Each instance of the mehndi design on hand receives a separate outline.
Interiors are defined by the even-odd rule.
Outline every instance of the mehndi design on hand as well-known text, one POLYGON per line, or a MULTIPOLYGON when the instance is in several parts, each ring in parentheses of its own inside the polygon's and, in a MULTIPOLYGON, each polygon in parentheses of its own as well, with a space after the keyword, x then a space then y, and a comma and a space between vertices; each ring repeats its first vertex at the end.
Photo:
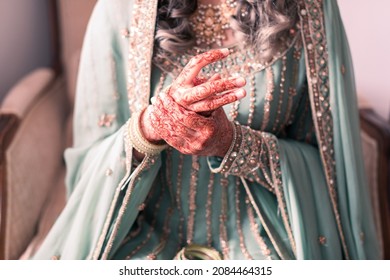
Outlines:
POLYGON ((225 113, 222 106, 236 101, 244 97, 246 93, 242 88, 245 84, 245 79, 241 77, 221 79, 220 75, 215 75, 208 80, 202 77, 199 77, 199 73, 204 66, 226 57, 229 53, 229 49, 223 49, 219 50, 213 50, 192 58, 175 81, 163 92, 153 99, 153 103, 145 112, 150 119, 151 126, 156 134, 174 148, 185 154, 215 156, 224 156, 230 145, 232 140, 232 126, 225 113))

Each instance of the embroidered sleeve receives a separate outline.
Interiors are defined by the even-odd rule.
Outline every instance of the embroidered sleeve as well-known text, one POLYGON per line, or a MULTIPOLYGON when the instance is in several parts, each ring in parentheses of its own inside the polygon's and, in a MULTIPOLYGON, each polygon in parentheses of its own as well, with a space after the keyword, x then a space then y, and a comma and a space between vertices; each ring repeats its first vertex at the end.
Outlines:
POLYGON ((216 157, 209 157, 208 160, 209 166, 212 172, 243 177, 251 181, 256 182, 273 192, 273 184, 272 175, 270 169, 271 164, 270 162, 272 150, 272 140, 276 137, 271 134, 254 130, 246 126, 235 124, 235 136, 232 144, 226 155, 223 159, 216 157))

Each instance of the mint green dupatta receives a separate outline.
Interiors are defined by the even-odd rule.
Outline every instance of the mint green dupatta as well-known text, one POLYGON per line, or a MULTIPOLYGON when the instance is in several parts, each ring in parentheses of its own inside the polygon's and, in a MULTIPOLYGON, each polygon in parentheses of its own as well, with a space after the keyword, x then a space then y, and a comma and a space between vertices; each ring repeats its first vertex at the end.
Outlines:
POLYGON ((353 259, 380 259, 380 250, 374 223, 371 203, 364 171, 360 137, 360 131, 352 64, 347 41, 336 0, 317 1, 309 0, 301 0, 300 7, 301 29, 305 52, 309 93, 320 155, 303 144, 287 140, 279 140, 280 158, 284 194, 290 223, 296 244, 295 256, 299 259, 325 258, 336 259, 342 258, 353 259))
POLYGON ((334 139, 335 150, 339 152, 335 153, 341 220, 344 226, 348 249, 351 259, 378 259, 380 255, 379 243, 374 224, 373 213, 365 173, 363 162, 357 101, 352 61, 346 36, 336 0, 325 0, 324 9, 328 45, 330 98, 334 122, 334 139))
POLYGON ((287 138, 276 138, 273 134, 263 133, 263 139, 271 152, 270 164, 276 196, 271 196, 265 191, 247 181, 243 180, 247 193, 251 198, 252 204, 274 247, 282 259, 380 259, 380 250, 374 223, 371 202, 364 173, 362 153, 360 141, 360 132, 352 65, 347 42, 336 1, 332 0, 317 1, 311 0, 299 0, 300 26, 304 48, 308 86, 308 91, 318 147, 317 149, 308 144, 287 138))
POLYGON ((141 105, 148 101, 150 86, 150 74, 153 37, 157 0, 150 1, 130 0, 99 0, 94 9, 87 29, 82 51, 78 78, 74 120, 74 146, 66 150, 65 157, 67 168, 66 184, 68 193, 67 204, 33 259, 104 259, 117 248, 135 221, 139 212, 139 207, 144 201, 151 188, 161 163, 160 158, 146 157, 138 167, 133 166, 132 157, 132 147, 127 138, 127 128, 126 123, 137 104, 141 105), (133 12, 143 19, 135 23, 136 18, 131 16, 133 12), (134 36, 144 32, 150 36, 134 36), (147 171, 147 176, 142 175, 147 171))

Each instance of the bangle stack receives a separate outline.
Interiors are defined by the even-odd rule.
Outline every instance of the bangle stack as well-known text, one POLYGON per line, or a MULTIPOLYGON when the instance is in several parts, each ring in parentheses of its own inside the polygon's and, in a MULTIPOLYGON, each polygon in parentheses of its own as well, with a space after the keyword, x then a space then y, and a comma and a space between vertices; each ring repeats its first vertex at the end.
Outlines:
POLYGON ((141 131, 140 124, 140 119, 142 114, 144 110, 141 111, 133 114, 128 122, 128 132, 129 138, 132 144, 134 149, 143 154, 147 156, 152 156, 160 154, 160 153, 169 146, 165 144, 160 145, 151 143, 144 137, 141 131))

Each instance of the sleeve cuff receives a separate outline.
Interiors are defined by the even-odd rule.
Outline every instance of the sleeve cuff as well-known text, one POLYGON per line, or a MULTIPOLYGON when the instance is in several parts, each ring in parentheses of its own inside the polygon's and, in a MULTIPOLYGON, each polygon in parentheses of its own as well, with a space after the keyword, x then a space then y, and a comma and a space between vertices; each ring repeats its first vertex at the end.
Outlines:
POLYGON ((262 153, 262 142, 261 133, 252 130, 248 127, 242 126, 238 124, 234 124, 235 130, 234 128, 235 135, 232 144, 224 158, 216 157, 208 157, 208 164, 211 171, 215 173, 223 173, 238 176, 245 176, 259 168, 259 163, 262 153))

